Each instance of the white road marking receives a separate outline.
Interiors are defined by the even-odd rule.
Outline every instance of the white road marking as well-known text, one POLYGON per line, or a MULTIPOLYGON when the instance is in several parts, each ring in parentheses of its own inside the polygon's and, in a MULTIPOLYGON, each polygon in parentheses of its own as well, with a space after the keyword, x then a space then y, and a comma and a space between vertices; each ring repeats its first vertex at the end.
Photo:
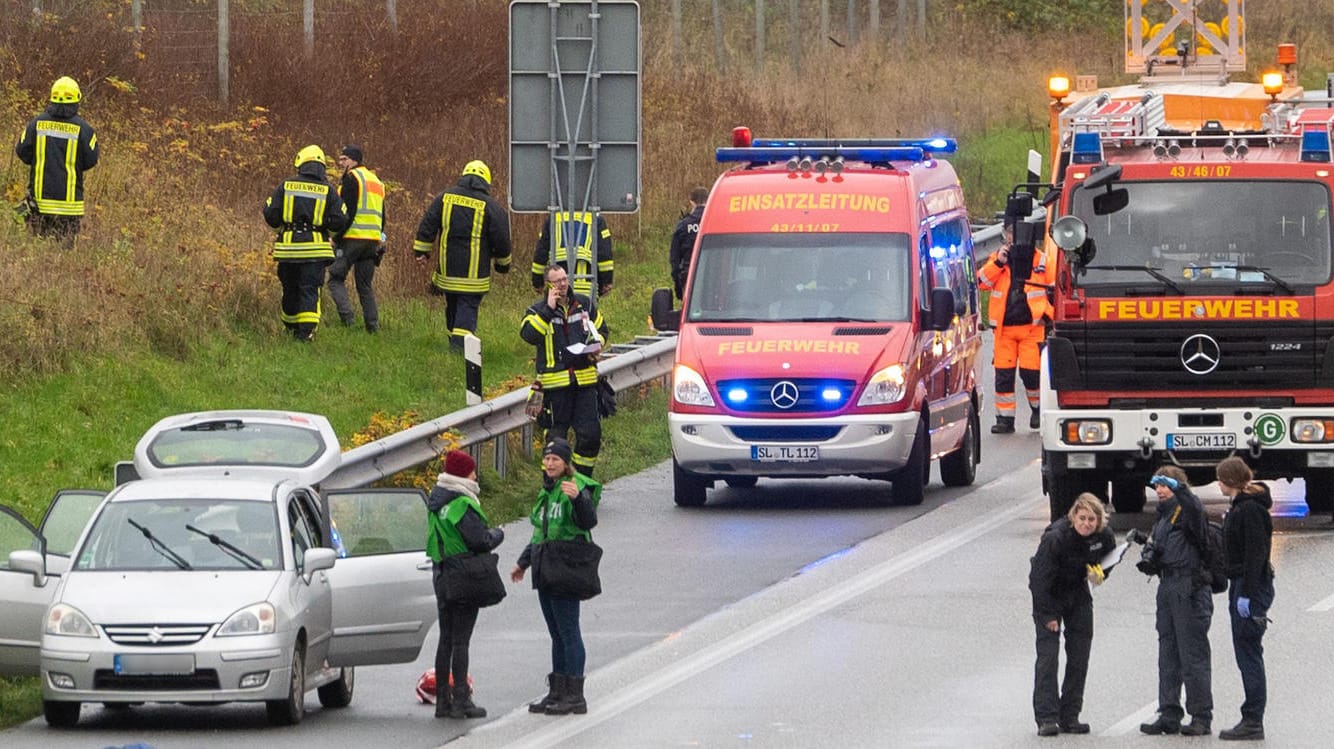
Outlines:
MULTIPOLYGON (((755 647, 817 616, 961 547, 995 529, 1047 506, 1045 497, 1040 500, 1018 501, 1003 510, 988 514, 922 544, 903 554, 887 560, 824 591, 786 608, 780 613, 767 617, 608 696, 603 697, 580 719, 555 722, 508 745, 515 749, 535 749, 552 747, 611 719, 685 680, 755 647)), ((467 745, 470 737, 485 744, 487 734, 509 720, 509 716, 473 731, 450 746, 467 745)), ((525 715, 524 710, 516 710, 511 716, 525 715)))
POLYGON ((1313 612, 1320 613, 1327 612, 1334 609, 1334 595, 1331 595, 1308 609, 1308 612, 1313 612))
POLYGON ((1149 722, 1157 713, 1158 704, 1156 700, 1098 734, 1102 737, 1112 737, 1126 735, 1138 730, 1139 724, 1149 722))

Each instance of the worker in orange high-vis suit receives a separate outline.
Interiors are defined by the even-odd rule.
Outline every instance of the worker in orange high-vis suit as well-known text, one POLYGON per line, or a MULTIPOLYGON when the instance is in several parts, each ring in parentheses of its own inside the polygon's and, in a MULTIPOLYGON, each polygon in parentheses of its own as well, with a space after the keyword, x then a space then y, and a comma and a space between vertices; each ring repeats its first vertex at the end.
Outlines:
POLYGON ((979 288, 990 296, 987 307, 989 325, 993 332, 993 364, 995 371, 995 388, 996 422, 991 428, 992 433, 1003 434, 1015 432, 1016 398, 1016 364, 1031 408, 1029 427, 1037 430, 1040 425, 1039 403, 1040 353, 1052 313, 1048 291, 1055 279, 1055 263, 1046 250, 1041 237, 1041 224, 1018 221, 1019 241, 1015 240, 1016 220, 1007 215, 1004 230, 1005 242, 978 269, 979 288))

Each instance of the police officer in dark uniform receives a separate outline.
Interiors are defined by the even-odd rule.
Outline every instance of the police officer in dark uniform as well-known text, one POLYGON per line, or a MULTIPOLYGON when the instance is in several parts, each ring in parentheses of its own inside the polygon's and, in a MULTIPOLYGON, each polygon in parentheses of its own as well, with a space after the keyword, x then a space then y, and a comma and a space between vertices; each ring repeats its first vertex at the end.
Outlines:
POLYGON ((1106 526, 1105 507, 1095 495, 1084 493, 1076 499, 1067 515, 1048 526, 1032 559, 1029 581, 1036 629, 1036 655, 1033 707, 1039 735, 1052 736, 1062 733, 1082 734, 1090 731, 1088 724, 1079 722, 1093 633, 1093 607, 1089 584, 1100 585, 1110 570, 1104 570, 1100 562, 1115 546, 1114 535, 1106 526), (1064 631, 1067 659, 1064 681, 1058 685, 1059 654, 1062 627, 1064 631))
POLYGON ((29 121, 14 151, 21 162, 31 167, 29 189, 26 198, 28 226, 36 235, 60 240, 67 246, 71 245, 80 228, 81 218, 85 214, 83 173, 97 165, 100 153, 95 132, 91 125, 77 114, 82 93, 76 81, 66 76, 56 80, 51 87, 49 103, 45 111, 29 121))
POLYGON ((325 269, 335 259, 331 237, 345 228, 348 220, 343 202, 327 180, 326 156, 319 146, 309 145, 300 150, 294 161, 298 176, 285 180, 267 199, 263 214, 267 224, 279 230, 273 252, 282 289, 282 322, 298 341, 312 341, 320 319, 320 291, 325 281, 325 269))
POLYGON ((598 383, 596 359, 606 335, 606 326, 599 311, 589 298, 571 292, 567 272, 563 266, 551 265, 546 268, 547 294, 530 306, 521 324, 520 335, 528 343, 535 346, 535 365, 550 423, 544 440, 549 442, 554 438, 564 438, 572 427, 576 438, 570 462, 578 472, 590 478, 593 474, 601 443, 598 383))
POLYGON ((1155 721, 1139 725, 1141 732, 1149 735, 1176 734, 1199 736, 1210 734, 1212 717, 1211 650, 1208 634, 1213 611, 1211 584, 1201 572, 1207 520, 1202 503, 1190 490, 1185 472, 1176 466, 1163 466, 1149 481, 1159 499, 1158 516, 1146 542, 1137 568, 1143 573, 1160 577, 1156 598, 1156 629, 1158 637, 1158 666, 1159 714, 1155 721), (1185 712, 1180 702, 1183 684, 1186 696, 1185 712), (1193 719, 1184 726, 1182 720, 1187 711, 1193 719))
POLYGON ((433 248, 438 246, 438 265, 431 278, 432 293, 446 296, 446 318, 451 348, 462 351, 464 336, 476 330, 481 299, 490 290, 492 265, 497 273, 508 273, 512 249, 509 220, 505 209, 490 195, 491 175, 489 167, 479 159, 466 164, 455 187, 445 190, 432 201, 420 222, 413 248, 417 262, 424 264, 433 248))
POLYGON ((678 222, 672 235, 669 258, 675 293, 678 300, 683 299, 684 284, 686 279, 708 194, 707 188, 698 186, 691 190, 689 197, 689 211, 678 222))

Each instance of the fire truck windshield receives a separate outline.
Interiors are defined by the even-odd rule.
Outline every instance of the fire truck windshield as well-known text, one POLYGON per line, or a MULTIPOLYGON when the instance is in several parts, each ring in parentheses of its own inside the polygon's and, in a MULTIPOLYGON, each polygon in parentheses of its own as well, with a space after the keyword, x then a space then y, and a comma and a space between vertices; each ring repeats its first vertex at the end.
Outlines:
POLYGON ((1085 221, 1097 254, 1077 278, 1076 283, 1095 293, 1115 295, 1147 284, 1171 287, 1168 292, 1196 294, 1217 293, 1219 285, 1268 284, 1290 292, 1294 287, 1321 285, 1330 280, 1331 267, 1330 190, 1321 182, 1231 180, 1227 181, 1115 182, 1113 188, 1128 190, 1128 206, 1111 214, 1097 215, 1092 200, 1106 189, 1075 190, 1071 212, 1085 221))
POLYGON ((702 237, 687 306, 689 320, 697 322, 720 321, 909 321, 912 275, 907 235, 899 234, 849 233, 777 233, 773 234, 712 234, 702 237))

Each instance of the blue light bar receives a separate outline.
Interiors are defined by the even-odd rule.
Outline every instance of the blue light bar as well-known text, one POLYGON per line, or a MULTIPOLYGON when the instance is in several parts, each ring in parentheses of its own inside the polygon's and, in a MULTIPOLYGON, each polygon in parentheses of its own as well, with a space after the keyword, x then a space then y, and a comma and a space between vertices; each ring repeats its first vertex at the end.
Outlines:
POLYGON ((1100 135, 1096 132, 1080 132, 1074 134, 1072 149, 1071 164, 1098 164, 1103 162, 1103 153, 1100 135))
POLYGON ((1331 148, 1330 133, 1325 130, 1306 130, 1302 135, 1301 141, 1300 160, 1304 162, 1316 162, 1327 163, 1331 161, 1331 148))
POLYGON ((758 139, 753 142, 754 147, 790 147, 823 149, 840 147, 849 148, 902 148, 906 147, 921 148, 925 153, 942 154, 955 153, 957 149, 957 141, 951 138, 939 137, 909 139, 901 138, 886 139, 864 138, 840 139, 758 139))
POLYGON ((827 147, 810 147, 790 145, 742 148, 716 148, 716 160, 721 163, 731 162, 774 163, 787 161, 792 158, 810 157, 813 161, 825 157, 833 158, 841 156, 847 161, 876 162, 905 161, 919 162, 926 159, 926 151, 918 146, 860 147, 831 146, 827 147))

